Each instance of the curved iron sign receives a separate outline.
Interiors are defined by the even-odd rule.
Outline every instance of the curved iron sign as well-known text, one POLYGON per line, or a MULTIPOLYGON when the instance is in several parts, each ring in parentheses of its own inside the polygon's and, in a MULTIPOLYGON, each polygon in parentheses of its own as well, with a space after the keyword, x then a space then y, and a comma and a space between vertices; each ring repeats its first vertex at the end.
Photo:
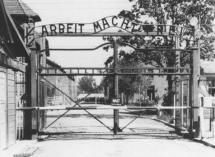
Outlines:
POLYGON ((26 37, 28 37, 33 34, 37 36, 34 38, 49 36, 132 36, 136 35, 145 36, 182 36, 184 33, 192 31, 194 31, 190 29, 192 28, 179 26, 171 25, 165 25, 143 24, 138 24, 123 17, 117 16, 110 16, 101 19, 92 23, 60 23, 44 25, 35 27, 29 30, 26 37), (119 28, 117 31, 113 30, 115 28, 119 28))

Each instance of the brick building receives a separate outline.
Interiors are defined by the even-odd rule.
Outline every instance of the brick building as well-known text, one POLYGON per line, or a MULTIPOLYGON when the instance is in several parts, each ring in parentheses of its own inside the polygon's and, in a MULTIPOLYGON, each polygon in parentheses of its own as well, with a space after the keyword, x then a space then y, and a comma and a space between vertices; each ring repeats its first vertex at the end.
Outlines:
MULTIPOLYGON (((77 81, 75 77, 71 76, 49 76, 51 77, 46 77, 46 79, 62 91, 66 94, 70 96, 73 100, 77 100, 77 81)), ((71 104, 71 101, 63 94, 58 90, 46 82, 44 82, 45 87, 46 85, 46 90, 45 92, 47 96, 45 99, 47 105, 67 105, 71 104)), ((56 68, 57 69, 61 69, 61 66, 54 62, 48 59, 46 61, 46 67, 56 68)), ((64 69, 60 71, 63 73, 65 73, 64 69)))

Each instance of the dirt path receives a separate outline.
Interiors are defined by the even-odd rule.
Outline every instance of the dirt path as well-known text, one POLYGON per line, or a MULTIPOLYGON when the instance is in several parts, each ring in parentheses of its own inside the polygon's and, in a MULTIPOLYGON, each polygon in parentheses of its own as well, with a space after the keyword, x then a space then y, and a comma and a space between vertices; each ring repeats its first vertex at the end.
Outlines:
MULTIPOLYGON (((210 148, 198 143, 193 142, 185 139, 173 133, 174 129, 167 126, 162 123, 156 121, 151 119, 151 117, 145 117, 139 118, 126 129, 119 135, 113 136, 111 132, 92 118, 82 113, 73 112, 72 115, 68 115, 68 117, 63 118, 50 128, 50 130, 55 131, 63 130, 72 131, 68 134, 52 136, 46 140, 38 143, 39 150, 32 157, 173 157, 171 156, 178 157, 208 157, 215 154, 215 149, 210 148), (61 128, 57 127, 61 126, 61 128), (73 133, 78 132, 80 133, 73 133)), ((108 125, 108 126, 112 127, 113 120, 110 113, 109 114, 100 114, 100 119, 108 125)), ((121 114, 120 125, 121 127, 127 124, 135 116, 121 114)), ((99 112, 95 114, 99 117, 99 112)), ((53 117, 48 120, 53 121, 53 117)))
POLYGON ((196 143, 187 140, 181 139, 174 140, 160 139, 135 139, 113 140, 97 140, 67 140, 47 141, 40 143, 39 150, 31 157, 145 157, 143 156, 150 157, 173 157, 171 156, 178 157, 210 157, 215 155, 215 149, 196 143))

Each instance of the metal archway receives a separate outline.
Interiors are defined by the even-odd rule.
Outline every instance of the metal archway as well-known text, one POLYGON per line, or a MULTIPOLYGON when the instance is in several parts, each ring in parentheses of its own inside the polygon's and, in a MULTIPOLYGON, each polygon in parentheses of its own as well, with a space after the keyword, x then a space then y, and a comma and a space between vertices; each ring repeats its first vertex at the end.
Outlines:
MULTIPOLYGON (((186 31, 190 31, 190 27, 185 27, 166 25, 139 25, 132 22, 124 18, 119 17, 115 16, 111 16, 102 19, 93 23, 84 24, 80 23, 55 24, 45 25, 38 27, 33 27, 28 33, 26 37, 28 46, 33 46, 30 44, 34 43, 35 39, 40 37, 53 36, 57 37, 60 36, 80 37, 95 36, 171 36, 180 38, 186 31), (119 28, 125 32, 102 32, 113 27, 119 28), (87 25, 92 26, 92 31, 90 32, 84 31, 84 27, 87 25), (37 29, 41 29, 40 33, 35 35, 34 31, 37 29), (74 26, 73 32, 71 32, 72 26, 74 26)), ((60 76, 83 75, 96 75, 100 76, 107 75, 113 75, 115 78, 115 97, 118 98, 118 75, 135 75, 139 74, 144 75, 189 75, 192 83, 192 87, 190 87, 190 91, 193 91, 194 94, 190 97, 190 106, 185 108, 190 110, 190 133, 193 133, 193 124, 196 120, 191 119, 197 115, 193 110, 194 108, 198 108, 198 103, 196 99, 198 97, 197 90, 198 86, 199 66, 199 53, 196 48, 192 49, 185 49, 187 50, 176 48, 177 49, 158 48, 144 49, 136 48, 129 44, 123 43, 130 47, 136 50, 143 50, 152 51, 156 50, 167 51, 186 51, 193 52, 193 64, 192 68, 171 67, 161 68, 143 68, 139 69, 135 68, 118 68, 117 65, 118 46, 115 40, 113 44, 114 52, 114 60, 115 58, 114 68, 60 68, 66 72, 62 74, 58 70, 51 68, 38 67, 38 82, 41 82, 39 77, 48 76, 60 76), (153 72, 156 70, 159 72, 157 73, 153 72), (170 69, 174 72, 169 72, 170 69), (196 107, 193 105, 195 103, 196 107)), ((114 112, 114 125, 113 130, 115 135, 120 130, 119 125, 119 108, 113 108, 114 112)), ((55 51, 59 50, 66 51, 75 51, 79 50, 82 51, 95 50, 111 43, 105 43, 94 48, 82 49, 60 49, 62 48, 51 49, 49 50, 55 51)), ((23 110, 37 110, 38 119, 40 110, 50 110, 43 107, 32 107, 30 108, 23 108, 23 110)), ((78 105, 81 109, 86 111, 91 108, 84 108, 80 107, 78 102, 75 101, 76 105, 78 105)), ((38 52, 42 52, 45 50, 40 50, 33 48, 32 49, 38 52)), ((38 126, 37 130, 39 134, 39 119, 37 121, 38 126)), ((71 108, 66 108, 66 110, 70 110, 74 109, 73 107, 71 108)), ((38 87, 38 93, 39 91, 39 85, 38 87)), ((171 107, 168 109, 172 109, 171 107)))

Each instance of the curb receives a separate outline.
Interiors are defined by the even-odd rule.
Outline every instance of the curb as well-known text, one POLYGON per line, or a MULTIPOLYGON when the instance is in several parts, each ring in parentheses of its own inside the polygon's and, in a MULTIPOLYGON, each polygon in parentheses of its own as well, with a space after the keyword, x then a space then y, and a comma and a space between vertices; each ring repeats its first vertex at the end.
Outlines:
POLYGON ((206 146, 208 146, 214 148, 215 148, 215 144, 212 144, 208 142, 198 139, 190 139, 196 142, 200 143, 206 146))
POLYGON ((35 146, 33 147, 28 147, 24 149, 25 150, 20 153, 14 154, 13 157, 29 157, 33 155, 38 149, 39 148, 35 146))
POLYGON ((172 128, 175 128, 175 126, 163 120, 156 118, 150 118, 156 121, 161 122, 168 126, 172 128))
POLYGON ((1 151, 0 152, 0 156, 9 157, 29 157, 33 155, 39 148, 38 144, 37 146, 37 141, 33 140, 25 140, 21 141, 21 140, 19 141, 15 141, 17 142, 6 149, 1 151))
MULTIPOLYGON (((215 148, 215 144, 212 144, 203 140, 199 139, 192 138, 188 138, 188 139, 193 141, 196 142, 200 143, 206 146, 208 146, 214 148, 215 148)), ((156 121, 161 122, 170 127, 175 128, 175 126, 171 124, 169 124, 169 123, 162 120, 155 118, 151 118, 156 121)), ((183 131, 182 129, 181 131, 183 131)))
POLYGON ((186 130, 182 128, 176 128, 175 125, 169 123, 163 120, 156 118, 152 118, 153 120, 164 123, 166 125, 177 130, 176 133, 180 135, 184 135, 188 133, 187 131, 186 133, 186 130))

